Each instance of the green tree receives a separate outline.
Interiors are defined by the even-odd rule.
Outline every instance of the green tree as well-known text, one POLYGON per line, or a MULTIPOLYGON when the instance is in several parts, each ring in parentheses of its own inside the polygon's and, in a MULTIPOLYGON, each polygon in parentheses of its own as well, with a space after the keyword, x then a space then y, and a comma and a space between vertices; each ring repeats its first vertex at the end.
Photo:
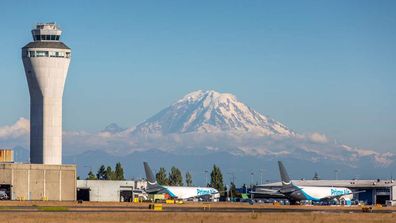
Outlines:
POLYGON ((166 169, 162 167, 158 170, 160 171, 156 173, 156 179, 158 184, 163 185, 169 185, 169 181, 167 177, 166 169))
POLYGON ((232 198, 237 197, 241 197, 241 194, 237 191, 236 186, 234 183, 235 182, 231 182, 229 193, 230 193, 230 197, 232 198))
POLYGON ((188 186, 192 186, 192 176, 190 172, 187 172, 185 178, 186 176, 186 185, 188 186))
POLYGON ((116 163, 114 174, 115 181, 116 180, 125 180, 124 175, 124 171, 122 166, 120 162, 116 163))
POLYGON ((96 176, 98 180, 105 180, 106 169, 107 168, 103 165, 102 164, 97 172, 96 176))
POLYGON ((219 191, 223 191, 224 187, 223 178, 220 168, 215 165, 214 164, 211 174, 211 181, 210 186, 218 190, 219 191))
POLYGON ((112 170, 111 166, 108 166, 105 171, 104 178, 106 180, 114 180, 114 172, 112 170))
POLYGON ((87 176, 86 180, 97 180, 97 178, 93 173, 91 169, 88 174, 88 178, 87 176))
POLYGON ((183 186, 183 180, 182 175, 180 170, 174 166, 171 168, 171 172, 169 174, 169 185, 172 186, 183 186))

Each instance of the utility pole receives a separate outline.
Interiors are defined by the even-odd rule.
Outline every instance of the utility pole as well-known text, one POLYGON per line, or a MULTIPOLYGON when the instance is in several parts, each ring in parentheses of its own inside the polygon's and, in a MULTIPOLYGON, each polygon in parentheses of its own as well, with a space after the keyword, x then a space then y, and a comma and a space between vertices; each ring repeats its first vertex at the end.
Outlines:
MULTIPOLYGON (((235 184, 235 176, 234 172, 229 172, 228 175, 229 173, 232 177, 232 184, 236 185, 235 184)), ((230 192, 230 196, 232 200, 233 198, 233 196, 231 188, 231 183, 230 185, 230 191, 229 189, 230 192)))
POLYGON ((250 174, 250 190, 251 200, 253 197, 253 192, 252 194, 253 188, 252 182, 254 173, 252 171, 250 174))
POLYGON ((250 174, 250 188, 252 191, 253 183, 252 185, 253 177, 254 173, 252 171, 250 174))
POLYGON ((262 168, 260 171, 260 183, 262 186, 263 182, 263 175, 264 171, 262 168))

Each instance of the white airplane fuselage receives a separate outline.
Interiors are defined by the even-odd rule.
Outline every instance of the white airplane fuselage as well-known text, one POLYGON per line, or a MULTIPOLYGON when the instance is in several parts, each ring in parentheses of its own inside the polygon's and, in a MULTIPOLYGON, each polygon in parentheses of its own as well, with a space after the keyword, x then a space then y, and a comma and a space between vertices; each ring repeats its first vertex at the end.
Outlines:
POLYGON ((208 187, 192 187, 172 186, 160 186, 165 189, 170 196, 173 197, 180 199, 186 199, 190 198, 206 196, 210 196, 214 199, 216 199, 220 198, 220 194, 219 193, 216 189, 208 187))
POLYGON ((338 197, 341 199, 347 200, 351 200, 353 197, 353 193, 350 189, 346 188, 338 187, 321 187, 301 186, 294 186, 300 189, 289 195, 289 196, 296 200, 304 200, 319 201, 327 198, 338 197))

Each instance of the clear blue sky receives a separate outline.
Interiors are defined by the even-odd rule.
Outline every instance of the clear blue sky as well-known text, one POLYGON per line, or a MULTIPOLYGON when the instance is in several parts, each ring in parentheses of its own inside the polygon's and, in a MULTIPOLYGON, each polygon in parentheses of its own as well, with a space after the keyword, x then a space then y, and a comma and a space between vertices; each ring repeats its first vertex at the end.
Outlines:
POLYGON ((320 1, 140 1, 0 1, 0 22, 1 26, 0 45, 0 125, 12 124, 20 117, 29 117, 29 94, 20 55, 21 47, 31 40, 30 30, 35 23, 53 21, 58 23, 64 31, 62 40, 74 50, 64 96, 64 129, 97 131, 113 121, 125 127, 134 126, 187 93, 199 89, 211 89, 235 94, 240 100, 262 113, 270 116, 299 132, 321 132, 345 144, 385 151, 396 151, 396 1, 333 0, 320 1))

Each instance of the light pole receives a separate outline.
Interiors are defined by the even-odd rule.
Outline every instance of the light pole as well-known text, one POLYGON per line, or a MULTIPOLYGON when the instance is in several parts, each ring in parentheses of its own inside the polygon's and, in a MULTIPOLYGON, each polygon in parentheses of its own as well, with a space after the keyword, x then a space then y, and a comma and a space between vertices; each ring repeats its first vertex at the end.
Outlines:
POLYGON ((260 169, 260 183, 262 186, 263 182, 263 176, 264 170, 262 169, 260 169))
POLYGON ((339 170, 337 169, 334 170, 335 174, 335 180, 338 180, 338 174, 339 170))
MULTIPOLYGON (((232 183, 235 187, 235 176, 234 172, 229 172, 228 175, 229 173, 232 177, 232 183)), ((231 199, 233 199, 233 194, 231 189, 232 187, 230 183, 230 189, 229 190, 231 199)))
POLYGON ((252 191, 253 184, 252 186, 253 177, 254 173, 252 171, 250 174, 250 188, 252 191))
POLYGON ((228 175, 229 173, 232 177, 232 183, 236 184, 235 183, 235 173, 233 172, 229 172, 228 175))

